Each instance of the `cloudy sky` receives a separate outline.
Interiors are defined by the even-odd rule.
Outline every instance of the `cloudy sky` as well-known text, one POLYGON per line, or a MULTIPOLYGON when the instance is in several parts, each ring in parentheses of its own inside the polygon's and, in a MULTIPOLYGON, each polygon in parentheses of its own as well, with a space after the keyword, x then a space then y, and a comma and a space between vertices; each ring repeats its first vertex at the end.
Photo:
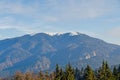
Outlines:
POLYGON ((41 32, 57 33, 58 32, 79 32, 87 34, 94 37, 99 38, 111 43, 120 44, 120 0, 0 0, 0 39, 2 39, 19 36, 26 34, 31 34, 41 32))

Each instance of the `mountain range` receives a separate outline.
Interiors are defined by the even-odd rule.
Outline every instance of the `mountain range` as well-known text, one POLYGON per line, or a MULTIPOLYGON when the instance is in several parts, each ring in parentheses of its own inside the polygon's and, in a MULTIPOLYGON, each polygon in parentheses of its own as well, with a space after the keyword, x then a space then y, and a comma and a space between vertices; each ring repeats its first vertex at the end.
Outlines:
POLYGON ((102 64, 100 63, 104 60, 107 60, 111 65, 120 64, 120 47, 119 45, 111 44, 99 39, 91 37, 87 35, 77 32, 74 34, 70 32, 71 33, 56 34, 52 35, 45 33, 40 33, 32 35, 26 35, 19 37, 6 39, 4 40, 0 40, 0 76, 8 76, 13 74, 17 71, 20 71, 25 72, 30 71, 37 72, 41 70, 42 71, 51 71, 55 69, 55 65, 58 64, 63 67, 68 63, 72 64, 75 67, 81 68, 89 64, 94 68, 96 68, 102 64))

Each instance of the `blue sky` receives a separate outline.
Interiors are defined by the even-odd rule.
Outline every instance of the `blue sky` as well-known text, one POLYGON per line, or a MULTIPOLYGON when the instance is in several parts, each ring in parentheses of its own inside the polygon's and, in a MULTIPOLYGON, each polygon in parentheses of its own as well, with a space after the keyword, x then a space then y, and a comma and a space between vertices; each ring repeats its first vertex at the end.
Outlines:
POLYGON ((111 43, 120 44, 120 0, 0 0, 0 39, 2 39, 19 36, 26 34, 31 34, 41 32, 47 32, 51 33, 62 32, 79 32, 87 34, 94 37, 99 38, 111 43))

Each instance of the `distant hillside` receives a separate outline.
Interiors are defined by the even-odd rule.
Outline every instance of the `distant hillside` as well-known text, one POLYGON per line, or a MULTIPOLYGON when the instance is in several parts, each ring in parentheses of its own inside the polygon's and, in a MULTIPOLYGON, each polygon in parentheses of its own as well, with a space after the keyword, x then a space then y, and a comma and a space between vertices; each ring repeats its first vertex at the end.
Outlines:
POLYGON ((16 71, 24 71, 22 72, 31 71, 36 71, 43 70, 41 71, 48 70, 53 70, 55 65, 58 64, 62 66, 63 66, 68 63, 70 63, 76 67, 81 68, 81 67, 87 65, 85 64, 90 64, 91 66, 95 68, 99 66, 103 60, 107 60, 109 61, 111 65, 118 64, 120 63, 120 46, 112 44, 107 43, 102 40, 88 36, 89 35, 82 34, 77 32, 76 34, 71 33, 57 34, 51 35, 44 33, 39 33, 32 36, 30 35, 23 35, 25 36, 10 39, 2 40, 0 42, 0 75, 3 76, 8 74, 8 75, 12 74, 16 71))

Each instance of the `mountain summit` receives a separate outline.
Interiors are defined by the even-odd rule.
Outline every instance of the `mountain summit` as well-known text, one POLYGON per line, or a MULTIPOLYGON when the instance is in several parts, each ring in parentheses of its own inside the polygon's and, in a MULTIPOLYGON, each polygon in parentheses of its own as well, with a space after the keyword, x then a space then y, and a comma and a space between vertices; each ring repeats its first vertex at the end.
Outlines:
POLYGON ((50 34, 46 33, 40 33, 33 35, 25 35, 20 37, 9 39, 1 40, 0 43, 0 75, 2 76, 6 76, 7 73, 8 75, 12 74, 16 71, 21 71, 25 72, 28 71, 32 71, 36 72, 41 70, 42 71, 49 70, 53 70, 55 65, 58 64, 62 66, 63 66, 68 63, 70 63, 76 67, 80 68, 84 66, 86 66, 86 64, 90 64, 92 67, 97 68, 103 60, 105 60, 109 61, 111 65, 115 64, 119 64, 120 56, 120 46, 112 44, 107 43, 102 40, 88 36, 89 35, 82 34, 78 32, 74 33, 71 33, 55 34, 51 36, 50 34))
POLYGON ((61 35, 68 34, 72 36, 82 34, 78 32, 69 32, 65 33, 61 32, 55 33, 50 33, 46 32, 46 33, 43 34, 49 34, 47 35, 52 36, 59 35, 57 36, 61 35))

